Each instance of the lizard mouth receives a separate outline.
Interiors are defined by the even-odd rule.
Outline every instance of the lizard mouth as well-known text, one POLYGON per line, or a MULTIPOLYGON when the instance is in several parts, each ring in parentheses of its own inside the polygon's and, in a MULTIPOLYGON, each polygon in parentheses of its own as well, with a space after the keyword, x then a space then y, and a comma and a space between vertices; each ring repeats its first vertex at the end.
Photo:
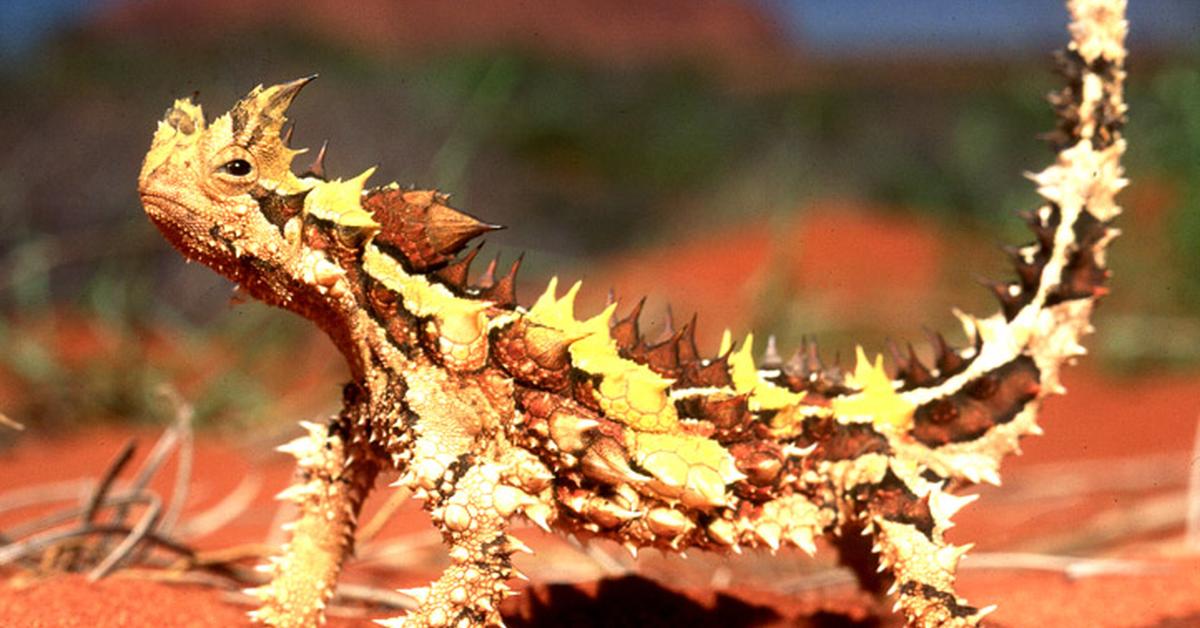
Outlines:
POLYGON ((221 260, 214 250, 214 243, 208 239, 214 237, 215 225, 208 224, 189 207, 167 196, 143 191, 140 195, 144 210, 151 221, 178 250, 188 258, 217 269, 221 260))

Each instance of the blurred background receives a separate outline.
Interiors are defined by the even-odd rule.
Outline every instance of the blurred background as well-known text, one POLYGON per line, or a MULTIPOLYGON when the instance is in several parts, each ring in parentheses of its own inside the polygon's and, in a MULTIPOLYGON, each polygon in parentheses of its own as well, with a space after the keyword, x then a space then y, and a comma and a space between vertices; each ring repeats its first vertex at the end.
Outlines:
MULTIPOLYGON (((329 145, 329 174, 346 178, 378 164, 373 184, 398 183, 449 192, 455 206, 510 228, 489 235, 480 262, 498 254, 502 268, 525 252, 518 298, 529 305, 552 275, 585 282, 576 312, 598 312, 610 287, 627 309, 647 294, 642 326, 652 338, 698 312, 701 350, 715 352, 721 331, 775 333, 785 355, 806 333, 819 338, 827 362, 911 339, 925 356, 924 327, 963 340, 951 307, 986 316, 996 307, 978 279, 1011 277, 1001 246, 1031 239, 1015 212, 1039 205, 1026 173, 1044 169, 1053 156, 1038 136, 1053 127, 1045 95, 1059 86, 1050 53, 1066 43, 1066 12, 1058 0, 807 0, 361 0, 0 0, 0 543, 66 521, 51 503, 91 503, 110 486, 170 498, 166 522, 155 528, 241 574, 283 540, 279 524, 292 516, 269 497, 290 483, 293 461, 272 448, 296 436, 296 420, 320 420, 337 410, 347 371, 329 342, 299 317, 244 299, 208 268, 184 263, 143 216, 134 182, 155 125, 173 99, 194 94, 213 118, 256 85, 320 73, 292 107, 296 146, 329 145), (141 464, 135 483, 111 482, 131 459, 141 464), (24 433, 7 428, 4 416, 26 424, 24 433)), ((1064 373, 1069 394, 1044 404, 1045 436, 1022 443, 1026 454, 1005 463, 1005 486, 975 489, 987 497, 957 517, 952 542, 979 541, 958 588, 971 601, 1001 604, 995 622, 1008 626, 1199 625, 1200 443, 1196 438, 1200 393, 1200 5, 1193 0, 1131 0, 1129 119, 1124 233, 1111 248, 1112 292, 1099 307, 1086 361, 1064 373)), ((559 626, 577 592, 564 590, 565 605, 535 588, 565 582, 601 582, 579 622, 653 623, 632 613, 662 614, 668 597, 639 579, 617 581, 641 597, 604 595, 611 578, 635 570, 675 589, 765 597, 780 616, 864 618, 869 599, 837 607, 828 587, 859 595, 827 551, 817 561, 704 555, 682 561, 647 551, 635 564, 614 547, 584 548, 524 528, 518 532, 539 552, 521 565, 536 584, 526 599, 559 626)), ((253 580, 207 581, 208 592, 140 588, 137 580, 40 579, 47 573, 93 569, 86 556, 54 548, 0 568, 0 577, 41 585, 0 587, 0 606, 12 622, 112 625, 135 608, 145 625, 175 625, 182 616, 232 626, 243 618, 229 595, 253 580)), ((369 587, 375 606, 395 587, 423 584, 445 563, 439 536, 401 492, 379 490, 367 504, 347 582, 369 587)), ((150 554, 145 579, 179 568, 175 557, 150 554)), ((395 614, 340 600, 336 605, 346 617, 395 614)), ((666 624, 704 626, 716 616, 703 613, 666 624)), ((122 523, 132 512, 121 506, 97 521, 122 523)), ((733 620, 754 623, 754 614, 734 604, 733 620)))
MULTIPOLYGON (((335 409, 344 368, 328 343, 297 317, 236 298, 228 283, 203 267, 185 264, 143 217, 134 181, 154 126, 172 99, 196 93, 211 118, 254 86, 320 73, 294 105, 295 145, 317 147, 328 139, 330 174, 348 177, 378 163, 377 185, 391 180, 450 192, 456 206, 510 229, 488 236, 483 258, 526 254, 519 297, 530 303, 550 276, 585 280, 580 312, 595 311, 610 288, 628 305, 649 294, 644 321, 652 336, 665 322, 668 302, 677 320, 700 312, 700 338, 713 352, 721 330, 775 332, 784 351, 814 333, 832 355, 852 356, 855 343, 882 351, 884 338, 921 340, 923 327, 952 332, 954 305, 984 315, 995 308, 976 279, 1009 276, 999 246, 1029 239, 1014 212, 1037 207, 1032 185, 1021 174, 1047 166, 1052 153, 1036 137, 1053 123, 1043 95, 1057 87, 1049 52, 1065 43, 1066 14, 1059 2, 926 0, 892 3, 827 0, 402 1, 269 0, 259 1, 9 0, 0 4, 0 391, 0 411, 35 428, 106 421, 163 422, 153 391, 169 382, 194 406, 199 424, 227 428, 316 417, 335 409)), ((1120 198, 1128 210, 1112 254, 1113 294, 1100 308, 1088 369, 1112 376, 1191 376, 1200 355, 1200 4, 1186 0, 1131 1, 1128 189, 1120 198)))

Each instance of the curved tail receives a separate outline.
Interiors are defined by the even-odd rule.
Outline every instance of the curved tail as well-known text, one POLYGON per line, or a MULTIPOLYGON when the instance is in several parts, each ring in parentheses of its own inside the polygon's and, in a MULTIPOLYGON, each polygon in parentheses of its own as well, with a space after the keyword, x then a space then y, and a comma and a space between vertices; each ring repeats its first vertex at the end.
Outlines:
POLYGON ((937 368, 924 367, 910 351, 908 358, 896 352, 900 399, 912 406, 912 420, 902 437, 890 439, 895 448, 943 477, 975 482, 999 483, 998 466, 1003 457, 1017 450, 1019 437, 1040 432, 1035 416, 1044 396, 1065 392, 1059 380, 1059 368, 1085 352, 1080 339, 1093 330, 1088 320, 1098 299, 1107 292, 1106 247, 1119 232, 1110 224, 1121 211, 1113 196, 1127 184, 1119 161, 1126 145, 1120 134, 1127 110, 1123 98, 1126 22, 1124 18, 1125 0, 1070 0, 1072 43, 1058 55, 1059 70, 1068 84, 1048 98, 1056 111, 1057 127, 1048 137, 1057 154, 1053 164, 1031 177, 1045 203, 1023 216, 1035 236, 1033 242, 1010 250, 1017 278, 991 285, 1002 310, 984 319, 957 312, 972 343, 964 351, 949 351, 939 337, 934 344, 939 356, 937 368))

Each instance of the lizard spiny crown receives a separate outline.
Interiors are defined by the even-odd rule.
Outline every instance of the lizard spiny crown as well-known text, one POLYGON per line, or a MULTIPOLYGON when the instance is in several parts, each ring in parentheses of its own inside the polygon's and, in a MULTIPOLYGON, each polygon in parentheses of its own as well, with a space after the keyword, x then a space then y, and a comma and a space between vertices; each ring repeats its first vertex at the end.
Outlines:
POLYGON ((178 100, 160 123, 138 181, 147 215, 182 253, 226 275, 256 297, 312 319, 332 338, 352 368, 342 411, 326 425, 304 424, 307 434, 281 448, 298 458, 301 481, 278 496, 299 506, 283 553, 264 566, 272 580, 252 592, 263 602, 253 618, 278 627, 319 624, 353 537, 357 512, 381 469, 398 469, 401 485, 423 500, 448 549, 451 564, 431 586, 409 591, 415 610, 384 625, 500 625, 498 607, 516 573, 510 556, 527 548, 506 530, 514 517, 576 535, 610 538, 635 549, 736 551, 790 545, 813 553, 816 537, 827 537, 869 585, 876 567, 908 623, 919 626, 975 626, 990 609, 972 607, 954 593, 955 570, 967 547, 950 545, 943 535, 956 511, 972 500, 953 493, 977 482, 999 483, 998 465, 1036 425, 1040 399, 1061 391, 1059 367, 1084 352, 1079 342, 1107 278, 1105 253, 1119 209, 1113 197, 1122 188, 1124 0, 1069 0, 1072 42, 1059 59, 1067 85, 1051 97, 1058 123, 1051 137, 1057 161, 1032 177, 1045 203, 1025 216, 1035 239, 1011 250, 1017 277, 993 286, 1002 310, 986 319, 960 315, 970 342, 957 350, 936 336, 931 366, 893 347, 893 373, 860 351, 852 374, 826 368, 811 344, 785 363, 772 348, 755 364, 752 335, 736 344, 727 332, 716 357, 701 357, 694 341, 694 320, 663 341, 649 343, 638 332, 639 305, 618 317, 616 304, 580 321, 573 310, 578 283, 559 296, 555 280, 529 309, 517 305, 514 282, 519 260, 500 278, 492 265, 477 284, 467 281, 476 249, 462 253, 469 240, 495 227, 450 207, 438 192, 365 186, 372 169, 348 180, 327 178, 320 157, 303 175, 293 175, 284 112, 308 79, 256 90, 210 124, 191 101, 178 100))

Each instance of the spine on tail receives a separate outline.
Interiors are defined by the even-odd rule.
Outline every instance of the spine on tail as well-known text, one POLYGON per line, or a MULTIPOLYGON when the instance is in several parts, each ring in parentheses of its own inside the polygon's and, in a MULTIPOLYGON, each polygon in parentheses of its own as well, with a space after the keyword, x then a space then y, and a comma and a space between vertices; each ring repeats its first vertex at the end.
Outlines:
POLYGON ((1070 0, 1072 43, 1058 55, 1059 69, 1067 85, 1048 97, 1056 113, 1056 127, 1048 138, 1057 155, 1053 164, 1031 177, 1045 202, 1034 211, 1022 214, 1036 238, 1030 244, 1010 249, 1017 278, 991 285, 1002 310, 987 319, 958 314, 974 346, 958 353, 954 369, 939 369, 934 376, 915 359, 899 360, 900 395, 915 407, 908 437, 895 444, 945 477, 998 483, 999 460, 1017 450, 1019 437, 1040 432, 1035 420, 1039 403, 1046 395, 1063 393, 1058 374, 1062 365, 1085 353, 1080 339, 1092 330, 1089 319, 1098 298, 1107 293, 1106 247, 1119 232, 1110 223, 1121 212, 1113 197, 1127 184, 1119 160, 1126 146, 1121 134, 1126 108, 1123 98, 1126 22, 1123 17, 1125 0, 1070 0))

